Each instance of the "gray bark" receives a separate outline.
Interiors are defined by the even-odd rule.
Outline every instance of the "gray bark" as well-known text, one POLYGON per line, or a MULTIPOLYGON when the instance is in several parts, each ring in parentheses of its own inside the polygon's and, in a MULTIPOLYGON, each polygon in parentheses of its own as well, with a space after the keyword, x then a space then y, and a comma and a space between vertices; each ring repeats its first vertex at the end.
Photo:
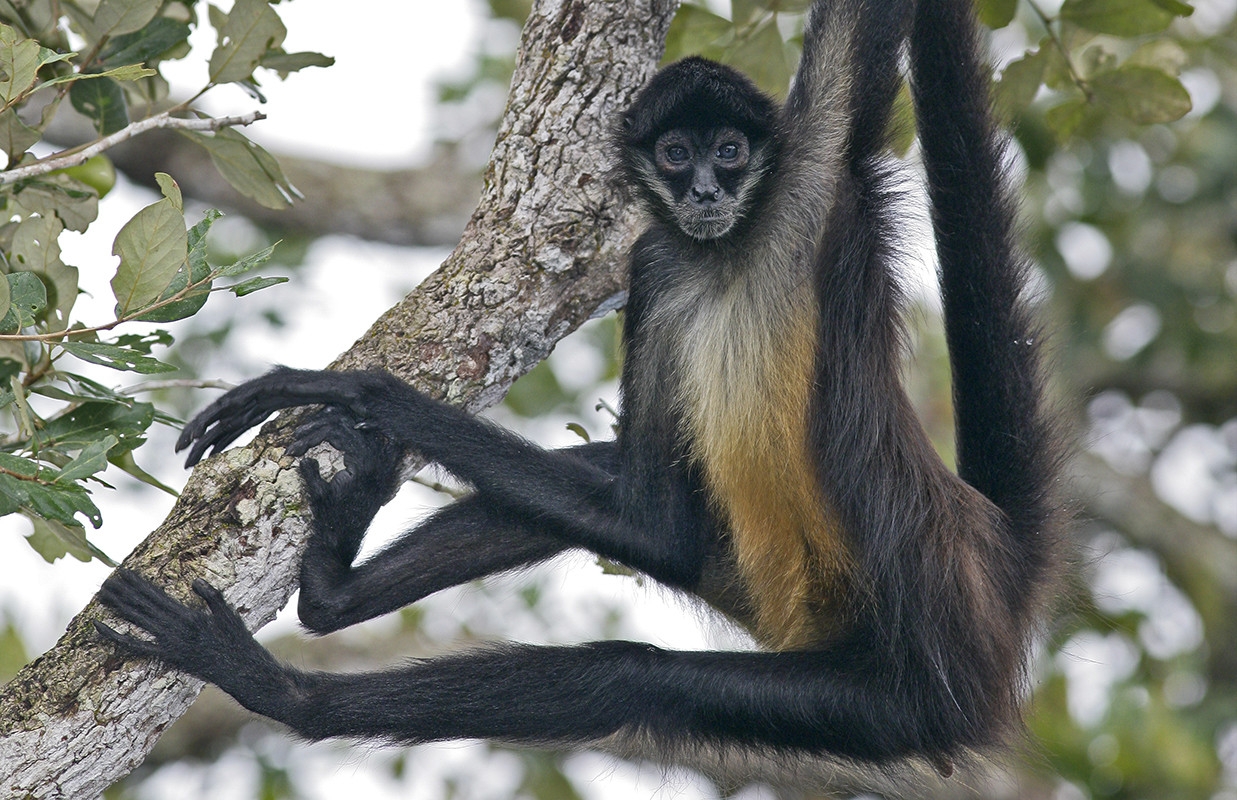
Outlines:
MULTIPOLYGON (((547 355, 556 341, 622 292, 622 258, 636 231, 633 218, 614 204, 607 177, 607 127, 654 68, 678 0, 633 0, 601 3, 582 0, 538 0, 525 29, 518 66, 479 206, 455 251, 435 275, 375 323, 367 334, 335 362, 338 367, 383 366, 432 394, 476 411, 499 400, 513 381, 547 355)), ((71 622, 57 646, 22 670, 0 693, 0 797, 91 798, 139 764, 163 730, 189 706, 201 684, 147 662, 125 661, 97 640, 90 623, 105 614, 93 601, 71 622)), ((253 629, 269 621, 295 588, 298 555, 307 533, 307 513, 292 460, 283 455, 280 424, 253 443, 199 465, 167 520, 125 560, 125 567, 153 576, 182 598, 192 578, 202 576, 221 588, 253 629)))

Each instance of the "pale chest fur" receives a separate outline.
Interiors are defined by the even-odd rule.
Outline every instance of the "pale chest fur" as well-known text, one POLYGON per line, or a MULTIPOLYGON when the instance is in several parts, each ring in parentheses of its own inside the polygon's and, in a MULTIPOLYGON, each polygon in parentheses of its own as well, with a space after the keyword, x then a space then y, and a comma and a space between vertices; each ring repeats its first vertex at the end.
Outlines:
POLYGON ((846 565, 846 550, 822 493, 808 443, 808 418, 816 352, 817 311, 811 281, 772 266, 747 268, 724 287, 701 293, 685 319, 677 352, 680 369, 679 402, 690 439, 688 453, 702 468, 711 499, 728 526, 736 560, 755 613, 756 634, 766 645, 786 649, 810 644, 831 630, 830 610, 846 565))

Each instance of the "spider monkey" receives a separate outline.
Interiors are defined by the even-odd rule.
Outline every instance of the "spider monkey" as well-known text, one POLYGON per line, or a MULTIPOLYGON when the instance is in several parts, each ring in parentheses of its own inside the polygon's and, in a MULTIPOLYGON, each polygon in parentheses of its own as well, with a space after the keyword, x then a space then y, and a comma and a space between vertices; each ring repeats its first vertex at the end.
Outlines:
POLYGON ((281 408, 317 404, 327 407, 297 431, 290 453, 327 441, 346 453, 346 468, 327 482, 312 459, 300 461, 315 520, 301 567, 299 617, 312 632, 325 633, 400 608, 442 588, 545 560, 569 548, 585 548, 696 596, 749 629, 762 651, 676 652, 625 640, 562 646, 499 645, 367 674, 324 674, 285 666, 259 646, 213 585, 192 583, 206 608, 182 605, 142 576, 120 569, 102 586, 100 601, 150 635, 141 639, 98 623, 99 632, 129 654, 153 658, 219 686, 245 706, 313 739, 348 735, 412 743, 468 737, 531 744, 577 744, 636 737, 668 753, 685 744, 836 757, 880 766, 917 756, 941 767, 1000 741, 1017 725, 1025 656, 1054 572, 1057 439, 1044 407, 1037 329, 1026 302, 1026 264, 1013 248, 1013 213, 969 0, 815 0, 806 23, 802 60, 787 100, 781 107, 734 69, 692 57, 659 71, 622 117, 616 134, 619 170, 651 221, 631 254, 618 439, 550 452, 431 398, 383 372, 308 372, 278 369, 222 396, 191 421, 178 442, 191 466, 281 408), (885 149, 906 41, 933 221, 956 406, 957 474, 945 467, 922 429, 901 386, 901 299, 895 267, 899 211, 885 149), (442 510, 370 559, 353 563, 370 519, 395 488, 394 463, 412 450, 472 484, 474 493, 442 510))

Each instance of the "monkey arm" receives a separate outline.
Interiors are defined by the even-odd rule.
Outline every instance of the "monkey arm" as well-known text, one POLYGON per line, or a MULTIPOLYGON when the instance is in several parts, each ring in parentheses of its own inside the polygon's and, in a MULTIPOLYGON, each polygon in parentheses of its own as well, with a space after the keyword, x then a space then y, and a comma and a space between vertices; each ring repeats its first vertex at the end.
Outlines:
POLYGON ((193 464, 209 450, 217 451, 279 409, 317 403, 342 409, 362 428, 389 439, 399 451, 413 450, 474 486, 489 501, 564 538, 569 546, 579 546, 635 568, 672 587, 691 588, 699 578, 704 552, 702 536, 691 512, 698 504, 677 472, 644 470, 634 478, 608 470, 600 457, 592 461, 577 449, 547 450, 460 409, 432 399, 384 372, 312 372, 280 368, 246 383, 215 400, 186 426, 176 446, 189 450, 187 462, 193 464))
POLYGON ((887 116, 885 85, 897 74, 897 54, 905 40, 910 4, 905 0, 866 3, 861 0, 833 0, 813 3, 805 26, 803 56, 781 116, 783 149, 780 168, 773 185, 774 195, 768 207, 778 220, 778 225, 801 229, 811 244, 831 235, 824 225, 857 147, 865 147, 868 139, 878 146, 886 140, 884 131, 873 128, 871 115, 887 116))
MULTIPOLYGON (((392 459, 377 451, 379 435, 345 429, 347 469, 328 482, 320 477, 314 460, 300 462, 313 512, 313 531, 301 563, 299 613, 302 624, 317 633, 326 633, 396 610, 441 589, 489 575, 528 566, 549 559, 571 546, 570 536, 554 535, 555 526, 546 520, 536 521, 476 493, 443 508, 358 565, 353 563, 360 543, 382 499, 381 482, 391 472, 392 459)), ((603 469, 612 470, 616 463, 614 442, 587 444, 573 449, 576 454, 603 469)), ((338 446, 341 442, 334 430, 315 434, 338 446)), ((297 450, 307 444, 298 432, 297 450)))

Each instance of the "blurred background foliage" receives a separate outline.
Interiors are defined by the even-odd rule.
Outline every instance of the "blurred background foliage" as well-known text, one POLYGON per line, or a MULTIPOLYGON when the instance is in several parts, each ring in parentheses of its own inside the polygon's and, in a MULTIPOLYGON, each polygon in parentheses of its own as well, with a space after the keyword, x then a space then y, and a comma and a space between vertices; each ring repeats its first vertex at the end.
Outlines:
MULTIPOLYGON (((1037 267, 1035 289, 1051 332, 1055 396, 1078 438, 1066 492, 1076 509, 1076 576, 1035 660, 1028 742, 977 796, 1073 800, 1111 798, 1237 800, 1237 22, 1237 0, 975 0, 991 32, 995 93, 1012 137, 1010 173, 1021 188, 1026 246, 1037 267)), ((497 636, 550 641, 626 632, 623 604, 600 602, 566 622, 550 596, 556 580, 540 572, 514 582, 474 586, 468 602, 424 603, 371 627, 307 643, 286 635, 268 643, 305 666, 367 666, 497 636)), ((113 798, 175 796, 186 769, 250 776, 247 790, 262 798, 315 797, 314 778, 285 736, 209 692, 166 736, 144 766, 108 794, 113 798)), ((543 440, 566 444, 582 435, 604 435, 618 371, 617 325, 612 315, 569 337, 548 361, 518 382, 496 416, 543 440)), ((365 767, 401 782, 429 772, 408 796, 562 798, 609 796, 579 777, 571 756, 479 745, 464 758, 431 768, 425 749, 387 750, 367 756, 365 767)), ((699 52, 744 69, 769 91, 782 95, 795 65, 804 0, 684 3, 671 30, 666 59, 699 52)), ((483 164, 506 91, 527 0, 488 0, 472 69, 440 85, 435 127, 451 168, 472 175, 483 164)), ((912 392, 935 442, 951 451, 949 373, 930 276, 931 254, 911 258, 928 276, 912 313, 913 351, 906 367, 912 392)), ((166 361, 207 378, 221 362, 243 374, 256 357, 227 349, 238 316, 188 320, 166 361)), ((313 234, 265 219, 239 224, 215 246, 229 253, 252 252, 279 238, 285 263, 309 252, 313 234)), ((11 675, 29 655, 15 627, 0 626, 0 677, 11 675)), ((713 787, 697 776, 671 788, 679 796, 783 796, 736 787, 713 787)), ((264 313, 245 306, 234 313, 286 325, 284 305, 270 304, 264 313)), ((178 414, 199 403, 187 395, 162 394, 162 402, 178 414)), ((916 170, 915 147, 904 141, 907 171, 916 170)), ((587 563, 571 567, 595 576, 603 568, 587 563)))

